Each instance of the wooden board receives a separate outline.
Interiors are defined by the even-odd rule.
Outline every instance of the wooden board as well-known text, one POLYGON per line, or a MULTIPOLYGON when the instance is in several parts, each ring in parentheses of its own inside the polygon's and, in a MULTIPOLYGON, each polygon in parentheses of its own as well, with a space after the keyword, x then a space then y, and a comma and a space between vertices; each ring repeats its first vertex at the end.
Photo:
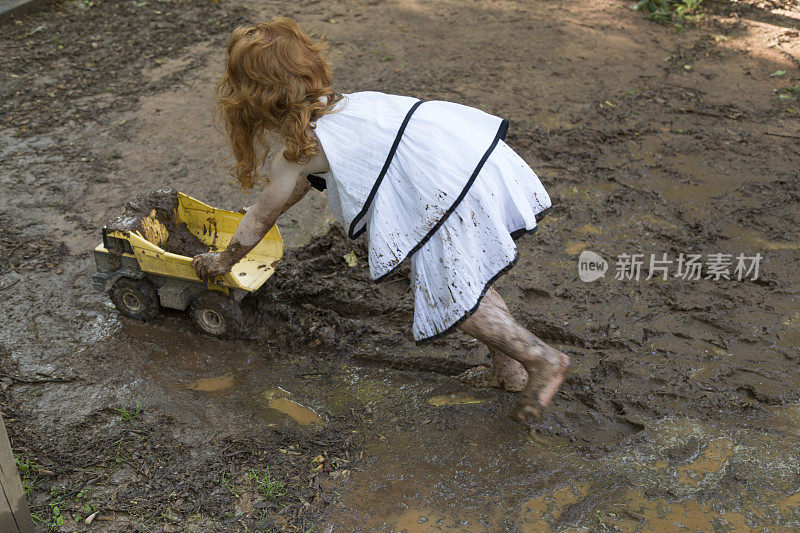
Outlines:
POLYGON ((4 423, 0 414, 0 488, 3 492, 0 496, 0 531, 11 533, 34 533, 35 529, 30 514, 27 501, 5 427, 4 423))
POLYGON ((46 4, 47 0, 0 0, 0 20, 16 17, 39 8, 46 4))

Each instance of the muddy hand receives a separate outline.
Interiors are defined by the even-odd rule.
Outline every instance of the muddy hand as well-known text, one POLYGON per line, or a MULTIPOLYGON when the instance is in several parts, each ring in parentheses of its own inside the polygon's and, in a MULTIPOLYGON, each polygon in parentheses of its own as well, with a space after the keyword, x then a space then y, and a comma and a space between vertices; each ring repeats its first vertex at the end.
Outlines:
POLYGON ((195 256, 192 261, 192 265, 200 278, 208 282, 216 276, 223 275, 230 271, 231 265, 225 259, 222 252, 211 252, 195 256))

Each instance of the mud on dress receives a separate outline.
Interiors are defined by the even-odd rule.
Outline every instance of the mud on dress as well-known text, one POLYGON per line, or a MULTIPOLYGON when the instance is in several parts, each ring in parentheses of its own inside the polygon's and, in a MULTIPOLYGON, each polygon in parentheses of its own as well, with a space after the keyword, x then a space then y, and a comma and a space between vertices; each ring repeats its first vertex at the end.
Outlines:
POLYGON ((451 102, 428 101, 376 92, 361 92, 342 95, 333 112, 318 119, 314 128, 331 167, 329 173, 308 177, 316 188, 327 188, 330 211, 344 224, 350 238, 368 233, 370 276, 378 281, 393 272, 406 258, 410 258, 411 281, 415 296, 414 339, 424 341, 446 333, 474 312, 491 283, 516 262, 517 254, 514 238, 536 229, 537 222, 551 206, 551 200, 534 171, 503 141, 509 122, 479 110, 451 102))

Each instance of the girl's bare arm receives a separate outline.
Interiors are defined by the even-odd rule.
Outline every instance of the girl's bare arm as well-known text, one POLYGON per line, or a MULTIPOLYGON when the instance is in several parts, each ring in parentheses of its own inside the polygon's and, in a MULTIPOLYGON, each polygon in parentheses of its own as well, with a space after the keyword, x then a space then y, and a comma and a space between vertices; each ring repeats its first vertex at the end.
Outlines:
POLYGON ((311 186, 306 178, 307 174, 328 172, 328 161, 322 152, 313 157, 308 163, 298 165, 287 161, 281 152, 275 155, 271 166, 269 182, 254 205, 248 208, 244 216, 240 222, 228 247, 223 252, 201 254, 194 258, 193 265, 199 276, 203 279, 227 273, 231 268, 259 243, 283 213, 305 196, 311 186))

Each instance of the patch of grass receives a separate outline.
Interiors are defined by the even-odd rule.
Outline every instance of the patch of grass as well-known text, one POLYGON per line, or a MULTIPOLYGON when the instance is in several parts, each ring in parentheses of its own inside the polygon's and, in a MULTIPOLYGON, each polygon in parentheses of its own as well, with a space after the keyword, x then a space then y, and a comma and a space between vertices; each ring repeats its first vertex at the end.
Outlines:
POLYGON ((268 501, 280 502, 286 496, 286 484, 273 478, 268 468, 264 469, 257 469, 253 468, 247 473, 251 480, 255 482, 257 493, 268 501))
POLYGON ((120 408, 112 408, 118 412, 123 420, 128 422, 132 422, 136 420, 140 417, 142 411, 141 404, 138 398, 136 402, 136 407, 133 409, 128 409, 124 407, 120 408))
POLYGON ((795 87, 788 87, 782 88, 776 91, 778 96, 781 100, 795 100, 800 99, 800 85, 795 87))
POLYGON ((37 512, 31 511, 31 517, 34 524, 38 530, 44 531, 48 531, 48 525, 45 519, 41 515, 41 514, 37 512))
POLYGON ((662 23, 673 23, 678 26, 682 26, 687 23, 695 22, 701 19, 703 15, 699 12, 702 0, 640 0, 631 8, 637 11, 645 12, 647 17, 651 20, 662 23))
POLYGON ((80 521, 85 519, 99 510, 97 506, 90 504, 84 504, 78 512, 73 514, 73 517, 76 522, 80 522, 80 521))
POLYGON ((50 500, 47 504, 49 511, 49 527, 50 531, 58 531, 64 524, 64 516, 63 512, 64 506, 64 501, 60 489, 51 486, 50 496, 50 500))
POLYGON ((113 471, 129 461, 126 452, 129 448, 129 443, 125 438, 121 438, 114 442, 113 442, 111 446, 113 450, 113 456, 108 463, 109 469, 113 471))
POLYGON ((220 477, 220 481, 228 490, 235 498, 239 498, 240 494, 236 488, 234 484, 230 478, 230 472, 223 472, 220 477))
POLYGON ((38 470, 38 466, 33 461, 21 454, 14 454, 15 462, 20 475, 20 478, 26 495, 30 495, 38 478, 37 474, 38 470))

